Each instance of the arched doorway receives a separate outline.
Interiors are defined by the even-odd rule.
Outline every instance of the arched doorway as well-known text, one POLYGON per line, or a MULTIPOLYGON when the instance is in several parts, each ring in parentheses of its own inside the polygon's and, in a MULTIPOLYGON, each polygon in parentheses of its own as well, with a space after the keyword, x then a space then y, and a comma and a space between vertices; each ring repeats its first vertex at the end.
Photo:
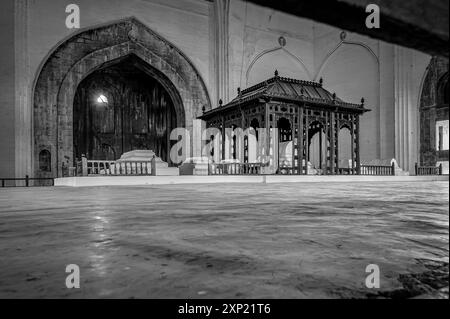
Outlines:
MULTIPOLYGON (((176 116, 176 126, 192 129, 193 120, 202 114, 202 109, 211 110, 211 103, 204 83, 200 75, 189 59, 175 46, 134 18, 129 18, 100 26, 79 31, 55 47, 44 61, 36 79, 34 89, 34 125, 33 129, 34 149, 33 157, 35 177, 62 177, 63 167, 72 165, 75 157, 80 151, 74 149, 74 104, 78 89, 84 80, 119 63, 131 56, 137 57, 137 65, 143 72, 157 80, 170 97, 176 116), (39 168, 39 155, 42 150, 49 150, 51 167, 45 171, 39 168)), ((105 148, 103 155, 113 156, 109 144, 101 142, 105 148)), ((121 156, 118 150, 114 156, 121 156)), ((156 132, 162 134, 160 127, 156 132)))
POLYGON ((309 156, 308 161, 312 164, 313 168, 320 170, 319 172, 324 174, 328 172, 324 171, 327 169, 328 165, 327 153, 328 141, 327 135, 325 131, 324 126, 320 121, 315 121, 311 123, 308 129, 308 134, 309 138, 308 145, 309 149, 308 154, 309 156))
POLYGON ((449 64, 448 60, 440 57, 433 57, 430 62, 427 73, 424 79, 420 100, 420 155, 419 164, 423 166, 438 166, 442 164, 444 174, 448 174, 449 168, 449 73, 449 64))
POLYGON ((338 153, 339 161, 339 168, 343 169, 344 172, 350 173, 349 169, 356 167, 354 162, 353 164, 353 155, 352 144, 351 127, 345 125, 340 128, 338 138, 338 147, 339 155, 338 153))
POLYGON ((287 167, 292 167, 293 165, 292 159, 293 157, 292 129, 290 120, 284 117, 280 117, 277 122, 278 134, 279 149, 278 156, 279 154, 278 161, 280 169, 287 167))
POLYGON ((245 161, 249 163, 254 163, 261 159, 259 150, 261 141, 259 139, 260 122, 257 118, 253 118, 250 122, 248 133, 244 136, 245 156, 246 156, 245 161))
MULTIPOLYGON (((112 64, 100 69, 92 73, 83 80, 78 87, 74 98, 73 117, 73 134, 74 156, 77 160, 84 154, 88 159, 97 160, 117 160, 123 153, 137 149, 153 150, 162 160, 171 164, 169 154, 171 146, 176 142, 170 140, 170 132, 177 127, 177 114, 170 94, 156 78, 145 71, 144 62, 134 55, 130 55, 112 64)), ((178 117, 182 118, 184 114, 179 114, 178 117)))

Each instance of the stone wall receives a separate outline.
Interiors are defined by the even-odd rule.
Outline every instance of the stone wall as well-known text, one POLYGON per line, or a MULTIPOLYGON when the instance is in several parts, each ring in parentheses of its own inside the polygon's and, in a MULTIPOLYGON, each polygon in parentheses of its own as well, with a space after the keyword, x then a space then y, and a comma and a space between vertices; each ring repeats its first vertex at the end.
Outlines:
MULTIPOLYGON (((234 97, 238 87, 243 88, 271 76, 275 68, 284 76, 317 81, 323 77, 325 87, 347 101, 358 103, 363 96, 366 106, 373 110, 362 117, 361 157, 365 159, 397 157, 400 167, 412 171, 418 158, 419 140, 418 114, 421 85, 430 56, 413 50, 399 47, 350 32, 344 33, 339 29, 258 6, 239 0, 132 0, 128 1, 110 0, 78 0, 81 11, 81 28, 89 28, 133 16, 179 49, 193 65, 204 82, 214 108, 221 97, 225 103, 234 97)), ((33 172, 33 148, 32 113, 33 89, 42 65, 52 51, 77 31, 65 28, 65 7, 72 1, 48 0, 16 0, 16 27, 15 106, 16 120, 14 125, 11 116, 0 119, 0 126, 6 133, 7 138, 2 138, 0 147, 15 147, 16 171, 18 176, 33 172)), ((15 160, 11 155, 2 155, 2 169, 15 160)), ((8 12, 7 1, 0 4, 1 12, 8 12)))
MULTIPOLYGON (((34 159, 43 150, 49 150, 52 155, 52 171, 45 173, 61 176, 63 162, 72 165, 73 161, 73 103, 76 90, 83 78, 102 67, 116 63, 132 54, 138 61, 142 61, 143 71, 149 74, 160 82, 168 92, 174 103, 179 120, 178 127, 191 128, 193 119, 197 118, 201 113, 203 108, 210 109, 211 105, 205 85, 198 72, 182 52, 134 18, 128 18, 89 30, 81 31, 63 43, 48 57, 38 77, 34 92, 34 159)), ((39 165, 35 161, 35 173, 40 174, 39 165)))
POLYGON ((0 177, 14 177, 15 173, 15 146, 14 131, 15 113, 14 109, 15 101, 15 94, 14 90, 15 86, 14 52, 14 15, 10 14, 14 11, 14 0, 4 0, 0 6, 0 37, 2 40, 0 46, 1 51, 0 58, 0 177))
POLYGON ((430 57, 417 51, 400 47, 353 33, 348 32, 306 19, 302 19, 277 11, 264 8, 238 0, 231 0, 229 26, 230 56, 229 97, 235 96, 237 87, 243 88, 271 76, 276 68, 282 76, 318 81, 323 77, 324 87, 346 101, 357 103, 364 97, 366 106, 372 110, 361 118, 361 158, 365 160, 398 158, 399 165, 404 169, 412 172, 418 157, 418 104, 421 82, 430 57))
POLYGON ((436 130, 435 125, 436 121, 445 120, 449 120, 449 110, 448 102, 445 104, 440 95, 445 87, 440 88, 438 85, 442 85, 445 80, 448 84, 449 60, 444 58, 433 57, 427 69, 427 73, 423 84, 423 88, 420 100, 420 164, 427 166, 432 166, 436 165, 437 161, 448 161, 448 152, 438 152, 436 149, 436 130))

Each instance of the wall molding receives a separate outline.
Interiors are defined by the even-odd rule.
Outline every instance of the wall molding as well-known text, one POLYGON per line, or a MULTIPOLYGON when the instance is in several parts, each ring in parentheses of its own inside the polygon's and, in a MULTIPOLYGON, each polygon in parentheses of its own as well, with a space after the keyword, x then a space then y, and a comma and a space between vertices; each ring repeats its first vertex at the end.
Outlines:
POLYGON ((214 101, 214 105, 218 105, 218 100, 222 99, 226 104, 229 100, 229 47, 229 18, 230 0, 217 0, 212 3, 213 8, 212 13, 212 21, 213 51, 212 49, 213 57, 212 79, 214 77, 216 96, 217 101, 214 101))
MULTIPOLYGON (((33 130, 34 151, 32 153, 36 159, 40 148, 51 149, 53 159, 52 164, 52 172, 60 175, 62 171, 62 163, 66 161, 72 163, 72 117, 73 97, 79 82, 92 71, 108 63, 132 53, 139 57, 162 78, 167 78, 166 90, 173 86, 175 92, 172 98, 179 94, 181 107, 183 107, 186 115, 185 128, 192 129, 192 120, 200 115, 203 107, 210 110, 211 104, 205 84, 192 62, 177 48, 137 19, 132 17, 115 22, 110 22, 99 28, 92 28, 86 29, 73 35, 62 45, 51 51, 36 79, 33 94, 34 125, 33 130), (99 36, 103 38, 102 42, 95 42, 99 36), (82 36, 83 41, 79 41, 82 36)), ((45 174, 38 169, 35 162, 34 171, 38 174, 45 174)), ((158 81, 164 86, 165 81, 158 81)))
POLYGON ((345 40, 345 37, 341 35, 341 41, 330 51, 329 52, 323 60, 314 77, 313 80, 316 81, 318 80, 323 71, 323 70, 328 63, 332 56, 336 54, 337 51, 345 45, 351 45, 358 46, 362 47, 368 51, 375 60, 378 66, 379 64, 379 58, 377 54, 367 45, 361 42, 349 41, 345 40))
POLYGON ((33 165, 32 160, 32 150, 33 144, 32 140, 33 116, 31 88, 32 82, 31 78, 28 41, 29 41, 29 0, 14 0, 14 18, 15 22, 14 35, 15 63, 15 105, 14 109, 15 117, 14 129, 15 149, 15 176, 22 178, 26 175, 31 175, 33 165))
POLYGON ((297 61, 298 63, 306 73, 308 77, 309 78, 305 80, 312 80, 312 77, 310 72, 301 58, 294 54, 284 47, 280 45, 280 46, 265 50, 256 55, 251 62, 248 67, 246 73, 246 86, 250 85, 249 84, 249 80, 250 74, 256 62, 264 56, 271 53, 276 52, 281 50, 282 51, 297 61))

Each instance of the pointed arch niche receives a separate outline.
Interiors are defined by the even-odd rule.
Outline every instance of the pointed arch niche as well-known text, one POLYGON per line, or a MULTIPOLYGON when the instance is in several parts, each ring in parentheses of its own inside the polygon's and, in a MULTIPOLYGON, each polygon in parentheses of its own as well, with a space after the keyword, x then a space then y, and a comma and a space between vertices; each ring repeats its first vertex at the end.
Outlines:
POLYGON ((302 59, 298 57, 282 46, 267 50, 266 50, 256 55, 249 65, 246 72, 246 87, 249 87, 266 79, 272 77, 275 68, 284 76, 292 78, 307 80, 312 80, 311 74, 304 63, 302 59))
MULTIPOLYGON (((360 138, 361 158, 367 160, 381 157, 380 142, 380 113, 379 60, 375 53, 365 44, 343 40, 327 56, 319 69, 315 79, 323 78, 324 84, 331 92, 334 92, 343 99, 355 103, 359 102, 354 97, 360 98, 364 97, 366 105, 370 105, 372 112, 367 113, 361 120, 361 127, 363 127, 360 138)), ((349 145, 341 145, 347 149, 349 145)))

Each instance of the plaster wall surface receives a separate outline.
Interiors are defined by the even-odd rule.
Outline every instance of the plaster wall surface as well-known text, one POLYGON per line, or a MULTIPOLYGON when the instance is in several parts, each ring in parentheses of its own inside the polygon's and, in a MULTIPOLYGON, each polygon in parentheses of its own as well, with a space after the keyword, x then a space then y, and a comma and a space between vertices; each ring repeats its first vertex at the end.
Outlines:
MULTIPOLYGON (((202 74, 206 83, 208 83, 208 65, 209 61, 208 54, 208 35, 209 3, 205 1, 187 0, 132 0, 128 1, 110 0, 99 0, 93 1, 81 0, 76 2, 80 9, 81 28, 91 28, 98 25, 133 16, 175 45, 186 54, 195 66, 202 74)), ((52 48, 73 33, 77 29, 66 29, 65 21, 68 14, 64 11, 67 5, 73 3, 72 1, 39 0, 41 1, 30 1, 29 8, 29 47, 31 60, 30 67, 36 73, 40 64, 52 48)))
MULTIPOLYGON (((237 0, 224 0, 213 2, 197 0, 132 0, 128 1, 108 0, 89 1, 79 0, 78 4, 81 11, 81 28, 92 28, 98 25, 133 16, 179 48, 195 66, 206 85, 213 107, 217 107, 217 100, 222 97, 225 103, 234 98, 238 87, 244 88, 272 76, 275 69, 283 76, 316 81, 323 77, 325 88, 348 102, 360 103, 361 96, 365 98, 365 106, 373 110, 362 117, 361 155, 363 159, 379 158, 384 159, 396 157, 400 165, 410 171, 417 160, 418 106, 422 79, 430 57, 417 51, 399 47, 364 36, 348 32, 342 35, 343 30, 237 0), (227 59, 218 66, 217 42, 226 44, 227 59), (221 96, 216 83, 224 81, 228 98, 221 96), (218 21, 228 21, 225 32, 216 32, 218 21), (227 9, 218 12, 213 9, 217 4, 227 9), (216 20, 215 12, 223 16, 216 20)), ((9 170, 12 163, 16 162, 16 175, 22 176, 32 171, 32 102, 33 83, 39 71, 39 67, 53 48, 71 35, 75 31, 65 28, 66 7, 71 1, 41 0, 16 0, 16 30, 23 29, 21 33, 16 32, 15 47, 20 56, 16 55, 16 65, 15 112, 21 116, 14 123, 11 108, 2 109, 1 129, 5 131, 7 137, 0 138, 2 148, 15 147, 16 155, 1 155, 2 170, 9 170)), ((7 88, 1 99, 13 99, 7 88)), ((3 12, 9 12, 7 1, 2 3, 3 12)), ((2 61, 1 68, 7 68, 9 64, 2 61)), ((2 85, 7 85, 8 81, 2 81, 2 85)))
POLYGON ((14 177, 15 159, 15 154, 14 149, 15 145, 14 134, 14 121, 15 117, 14 110, 15 99, 14 90, 15 86, 14 54, 14 15, 10 15, 14 10, 14 0, 4 0, 0 6, 0 36, 1 40, 0 47, 1 52, 0 57, 0 177, 14 177))
POLYGON ((412 172, 414 164, 417 160, 417 136, 419 128, 417 121, 419 95, 421 90, 420 84, 431 56, 414 50, 403 48, 365 36, 349 32, 344 32, 340 29, 312 21, 291 16, 287 14, 236 0, 231 0, 229 36, 230 44, 230 97, 236 96, 236 87, 243 88, 271 77, 276 68, 282 76, 317 81, 323 79, 325 88, 339 97, 350 102, 357 103, 364 97, 366 107, 372 110, 361 118, 361 159, 390 159, 396 157, 403 168, 412 172), (279 43, 280 36, 284 38, 285 42, 284 46, 279 43))

